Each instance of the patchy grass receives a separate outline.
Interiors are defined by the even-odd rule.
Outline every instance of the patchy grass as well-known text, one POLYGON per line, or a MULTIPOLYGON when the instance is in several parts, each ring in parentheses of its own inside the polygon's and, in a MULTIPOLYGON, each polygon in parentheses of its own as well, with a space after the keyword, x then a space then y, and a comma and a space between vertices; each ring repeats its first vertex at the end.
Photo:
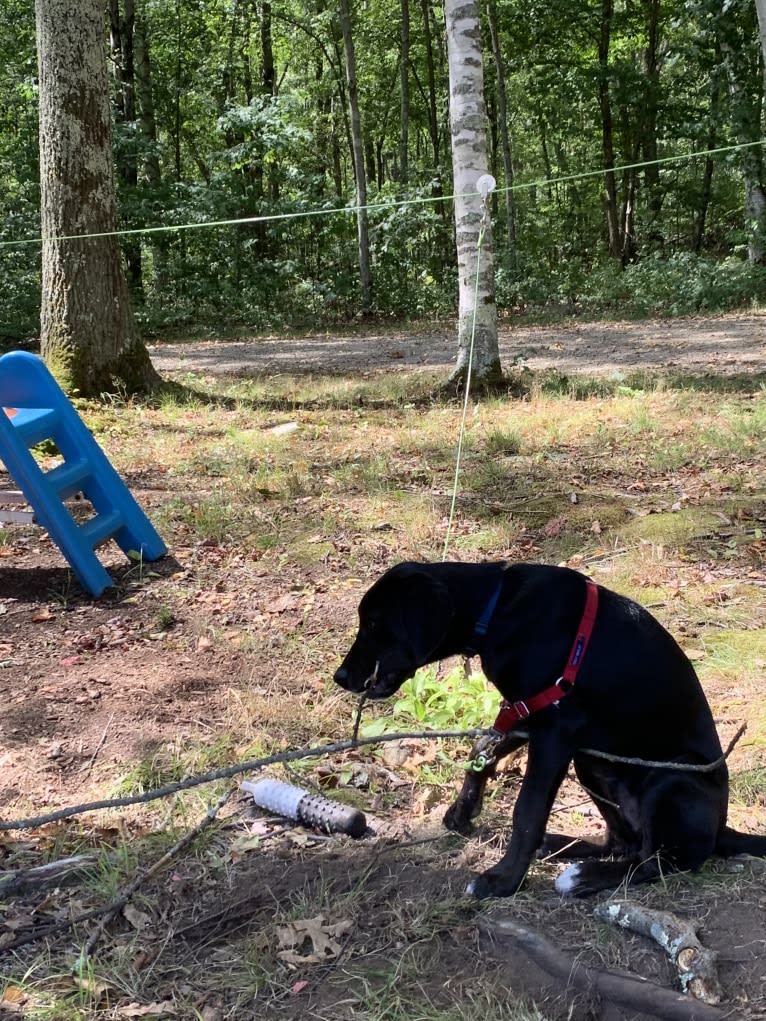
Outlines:
MULTIPOLYGON (((355 626, 357 598, 380 572, 401 558, 439 559, 447 539, 451 558, 501 558, 570 564, 650 607, 694 659, 726 743, 743 721, 749 730, 730 757, 734 821, 765 829, 766 710, 761 693, 766 654, 766 458, 766 397, 760 389, 678 386, 646 377, 614 381, 526 373, 506 394, 475 399, 468 419, 453 528, 447 532, 462 404, 443 397, 437 377, 399 373, 357 379, 322 375, 216 381, 187 374, 152 401, 80 405, 84 416, 118 469, 149 508, 175 559, 169 564, 125 566, 111 603, 91 605, 63 571, 30 597, 28 588, 4 608, 28 611, 28 646, 47 671, 34 718, 6 724, 29 733, 24 759, 51 799, 49 732, 33 729, 62 699, 61 649, 71 652, 73 684, 60 726, 73 732, 73 765, 56 773, 58 800, 77 801, 81 784, 101 795, 135 793, 260 754, 349 737, 355 706, 330 680, 355 626), (94 635, 118 636, 108 670, 93 650, 94 635), (132 649, 142 657, 130 675, 132 649)), ((590 1017, 586 999, 543 989, 526 965, 482 943, 473 924, 480 906, 461 897, 466 874, 498 857, 507 835, 520 770, 512 764, 492 789, 477 839, 466 841, 444 834, 438 823, 459 778, 463 746, 414 743, 300 763, 278 775, 363 807, 376 821, 377 837, 352 845, 255 817, 246 798, 231 804, 220 823, 142 887, 134 908, 108 925, 89 973, 73 981, 70 969, 91 930, 87 924, 4 954, 5 999, 29 1018, 191 1017, 207 1020, 254 1017, 471 1021, 491 1015, 514 1021, 590 1017)), ((0 904, 5 947, 30 917, 48 922, 99 907, 166 850, 225 787, 33 832, 28 842, 7 841, 9 867, 52 859, 65 850, 99 848, 100 860, 88 881, 20 905, 0 904)), ((635 968, 668 985, 672 980, 656 954, 594 924, 588 905, 563 903, 550 892, 556 865, 537 864, 523 892, 503 907, 603 966, 635 968)), ((491 720, 497 696, 453 662, 419 675, 396 702, 364 712, 367 731, 419 724, 467 726, 491 720)), ((734 883, 743 924, 758 927, 760 874, 712 865, 694 877, 674 877, 639 896, 705 918, 707 931, 723 926, 734 883)), ((587 797, 570 779, 555 806, 560 825, 592 834, 600 822, 587 797)), ((1 677, 23 694, 32 670, 15 646, 0 654, 1 677)), ((729 982, 732 1001, 744 987, 754 1004, 762 996, 758 963, 729 982)), ((0 550, 24 561, 30 540, 7 528, 0 533, 0 550)), ((41 803, 33 787, 14 802, 14 811, 41 803)))

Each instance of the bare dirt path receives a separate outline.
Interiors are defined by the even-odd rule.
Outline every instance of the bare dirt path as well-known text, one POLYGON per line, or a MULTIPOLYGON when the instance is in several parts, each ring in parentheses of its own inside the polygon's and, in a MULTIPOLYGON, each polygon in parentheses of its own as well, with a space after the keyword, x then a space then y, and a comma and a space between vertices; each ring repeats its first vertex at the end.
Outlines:
MULTIPOLYGON (((567 373, 576 372, 605 375, 644 369, 696 374, 711 372, 726 374, 766 372, 766 312, 727 315, 711 318, 656 319, 620 322, 568 323, 552 326, 500 326, 499 335, 501 358, 506 370, 519 363, 533 370, 554 369, 567 373)), ((289 337, 269 336, 230 341, 203 341, 153 344, 149 349, 158 371, 173 374, 186 372, 245 375, 267 373, 358 373, 366 371, 448 368, 454 362, 456 347, 454 327, 448 323, 429 330, 377 330, 359 326, 359 330, 289 337)))

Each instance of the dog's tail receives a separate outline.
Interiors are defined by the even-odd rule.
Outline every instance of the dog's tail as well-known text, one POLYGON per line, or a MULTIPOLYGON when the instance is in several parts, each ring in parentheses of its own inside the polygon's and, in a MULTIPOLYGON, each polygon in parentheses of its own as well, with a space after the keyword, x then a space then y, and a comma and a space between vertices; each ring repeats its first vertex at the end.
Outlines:
POLYGON ((749 834, 740 832, 729 827, 725 827, 719 837, 717 841, 714 853, 722 857, 729 857, 739 854, 747 854, 757 857, 766 857, 766 835, 749 834))

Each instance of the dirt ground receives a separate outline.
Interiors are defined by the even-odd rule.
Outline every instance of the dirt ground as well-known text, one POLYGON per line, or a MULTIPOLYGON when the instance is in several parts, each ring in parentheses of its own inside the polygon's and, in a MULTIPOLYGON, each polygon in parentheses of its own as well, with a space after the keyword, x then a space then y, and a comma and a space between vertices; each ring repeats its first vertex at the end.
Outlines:
MULTIPOLYGON (((554 369, 564 373, 583 372, 598 375, 660 369, 679 374, 730 373, 759 373, 766 370, 766 314, 728 314, 714 318, 583 323, 574 321, 553 327, 500 324, 498 337, 502 363, 506 370, 517 364, 533 370, 554 369)), ((152 357, 159 371, 229 374, 308 372, 332 372, 356 374, 377 370, 447 369, 454 361, 457 346, 453 324, 445 324, 434 330, 386 330, 292 337, 260 337, 254 340, 165 344, 151 346, 152 357)))
MULTIPOLYGON (((311 733, 314 698, 341 655, 360 593, 392 558, 395 540, 384 533, 363 577, 345 578, 342 551, 294 575, 274 571, 212 542, 188 543, 178 534, 167 557, 140 570, 115 551, 103 559, 118 584, 98 601, 87 598, 72 581, 57 550, 39 530, 19 525, 0 548, 0 696, 5 707, 0 723, 0 815, 7 820, 117 792, 128 768, 171 746, 179 751, 241 732, 243 745, 260 701, 280 697, 283 635, 335 634, 325 661, 302 664, 299 695, 309 718, 295 720, 296 743, 311 733)), ((152 887, 155 908, 140 935, 147 945, 174 944, 173 975, 131 953, 131 966, 146 977, 122 991, 112 986, 107 1017, 308 1018, 352 1019, 377 997, 394 996, 375 980, 375 964, 413 956, 430 1003, 484 1003, 490 989, 512 1001, 532 995, 546 1019, 638 1021, 647 1016, 553 980, 518 949, 490 936, 476 924, 478 907, 460 896, 468 873, 499 854, 518 777, 513 771, 474 841, 445 836, 438 823, 445 805, 413 800, 412 775, 387 762, 375 767, 394 776, 392 795, 370 818, 377 835, 360 841, 294 832, 256 815, 250 830, 245 800, 228 807, 228 825, 218 837, 226 867, 213 875, 202 860, 188 860, 152 887), (302 948, 279 988, 254 978, 250 999, 232 1004, 225 977, 244 968, 243 936, 258 944, 259 933, 274 933, 275 915, 297 899, 324 904, 325 964, 302 948), (247 853, 231 854, 231 841, 252 838, 247 853), (152 987, 147 973, 154 969, 164 982, 152 987)), ((752 314, 697 320, 501 329, 503 363, 603 374, 661 367, 685 373, 766 373, 766 316, 752 314)), ((454 337, 447 327, 427 334, 404 332, 153 345, 152 358, 162 374, 357 373, 448 367, 454 356, 454 337)), ((759 863, 721 863, 712 869, 703 888, 674 878, 640 893, 641 902, 699 919, 706 944, 718 951, 726 1004, 722 1017, 766 1019, 766 893, 759 863)), ((662 953, 638 937, 614 931, 607 938, 591 918, 592 903, 566 903, 553 893, 551 868, 540 865, 513 904, 492 906, 488 916, 510 914, 532 928, 542 928, 571 958, 596 967, 624 967, 673 989, 678 981, 662 953)), ((77 894, 58 890, 45 901, 0 901, 0 951, 17 933, 77 911, 77 894)), ((37 862, 41 844, 56 843, 55 829, 0 839, 0 861, 6 870, 37 862)), ((164 498, 169 482, 147 470, 125 480, 149 512, 164 498)), ((146 837, 144 817, 125 813, 97 825, 146 837)), ((3 975, 33 965, 36 948, 5 954, 3 975)), ((0 1015, 33 1017, 32 1001, 0 1002, 0 1015)), ((136 925, 118 922, 113 946, 134 947, 136 925)), ((566 787, 558 806, 582 805, 582 792, 566 787)), ((422 1016, 405 1005, 385 1016, 403 1020, 422 1016)), ((583 807, 582 826, 595 831, 595 811, 583 807)))

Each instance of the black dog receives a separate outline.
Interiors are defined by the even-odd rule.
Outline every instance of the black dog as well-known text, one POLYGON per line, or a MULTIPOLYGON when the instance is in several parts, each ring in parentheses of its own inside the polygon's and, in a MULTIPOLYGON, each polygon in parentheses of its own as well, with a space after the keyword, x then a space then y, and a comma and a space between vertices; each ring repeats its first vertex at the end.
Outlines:
POLYGON ((556 701, 534 711, 521 724, 495 740, 493 750, 481 772, 468 774, 460 795, 445 817, 446 826, 464 833, 480 810, 484 787, 497 759, 528 741, 528 765, 514 809, 512 836, 503 860, 471 882, 467 891, 478 897, 511 895, 519 888, 536 851, 585 860, 567 869, 555 883, 561 894, 578 895, 654 879, 665 870, 695 869, 712 855, 750 854, 766 858, 766 836, 743 835, 727 826, 728 773, 707 700, 692 665, 670 634, 643 607, 601 586, 597 589, 598 607, 590 641, 576 653, 572 642, 582 627, 588 582, 583 575, 565 568, 524 564, 402 563, 385 573, 367 592, 359 605, 359 633, 334 678, 339 685, 377 700, 392 695, 420 666, 458 654, 480 654, 485 675, 523 715, 543 691, 553 690, 556 701), (544 833, 550 810, 570 764, 608 824, 604 844, 544 833), (592 755, 589 750, 656 763, 717 764, 708 771, 686 771, 617 762, 592 755), (569 656, 582 656, 576 683, 553 688, 569 656))

